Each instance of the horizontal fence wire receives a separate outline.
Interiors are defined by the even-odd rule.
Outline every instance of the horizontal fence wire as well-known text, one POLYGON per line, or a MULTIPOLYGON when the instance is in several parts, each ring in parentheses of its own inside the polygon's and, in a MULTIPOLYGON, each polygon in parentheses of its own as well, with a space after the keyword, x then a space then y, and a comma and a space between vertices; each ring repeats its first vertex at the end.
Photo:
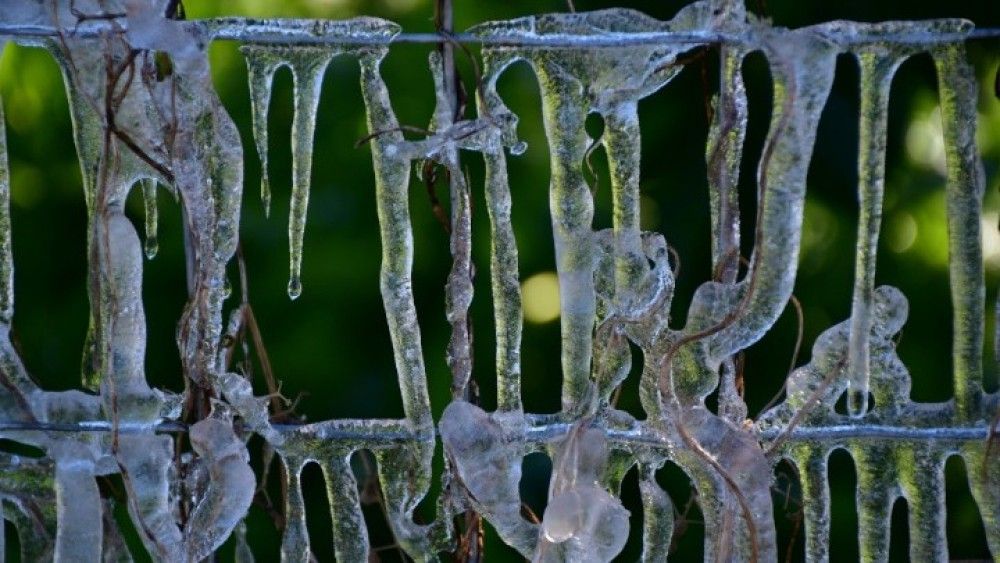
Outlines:
MULTIPOLYGON (((793 441, 815 441, 845 439, 872 439, 978 441, 988 439, 994 429, 983 426, 953 427, 904 427, 885 425, 838 425, 834 426, 804 426, 791 429, 782 439, 793 441)), ((58 432, 73 433, 88 432, 103 433, 116 432, 121 434, 154 432, 161 433, 186 433, 190 425, 175 421, 163 421, 153 425, 115 424, 109 421, 96 420, 70 423, 0 421, 0 431, 33 432, 58 432)), ((418 439, 416 433, 379 431, 375 429, 350 430, 346 429, 324 430, 323 439, 334 441, 370 441, 374 443, 400 442, 418 439)), ((537 420, 524 433, 524 440, 532 442, 551 442, 559 439, 569 432, 573 425, 566 423, 547 423, 537 420)), ((625 430, 595 426, 605 432, 609 439, 618 442, 639 442, 655 446, 660 440, 640 430, 625 430)), ((356 422, 349 420, 335 420, 326 423, 304 424, 271 423, 274 429, 283 433, 309 432, 319 425, 356 422)), ((772 429, 758 433, 760 438, 769 440, 778 437, 779 431, 772 429)))
MULTIPOLYGON (((263 21, 244 18, 201 19, 210 30, 213 39, 255 43, 367 45, 460 43, 494 46, 562 48, 607 48, 659 44, 746 44, 746 40, 741 35, 703 32, 643 32, 585 35, 549 34, 537 37, 437 32, 405 32, 383 38, 326 34, 313 34, 298 30, 287 31, 280 34, 261 28, 273 25, 275 29, 284 22, 298 22, 302 20, 263 20, 268 26, 254 25, 263 21)), ((859 34, 846 41, 845 44, 879 41, 913 45, 945 43, 963 40, 982 40, 1000 37, 1000 28, 978 28, 965 33, 914 33, 871 36, 859 34)), ((49 26, 0 23, 0 37, 55 37, 61 31, 49 26)), ((89 23, 78 27, 61 29, 62 34, 73 37, 93 37, 112 29, 127 30, 124 24, 89 23)))

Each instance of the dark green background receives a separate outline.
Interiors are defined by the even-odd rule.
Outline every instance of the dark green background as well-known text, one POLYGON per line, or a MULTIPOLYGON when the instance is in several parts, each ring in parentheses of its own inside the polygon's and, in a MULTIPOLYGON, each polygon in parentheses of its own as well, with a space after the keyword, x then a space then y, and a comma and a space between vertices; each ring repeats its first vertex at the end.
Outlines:
MULTIPOLYGON (((246 165, 242 233, 251 298, 275 372, 287 397, 302 396, 297 410, 311 420, 351 417, 400 417, 402 412, 377 283, 379 253, 370 152, 353 144, 366 133, 355 60, 337 57, 327 72, 318 120, 301 298, 291 303, 285 293, 288 266, 287 225, 290 176, 291 79, 287 69, 278 73, 270 114, 271 172, 274 200, 270 219, 265 219, 258 195, 259 163, 251 135, 246 67, 234 43, 218 42, 211 49, 214 78, 222 101, 242 132, 246 165)), ((62 82, 53 59, 40 50, 9 46, 0 65, 0 88, 6 109, 12 173, 16 300, 15 331, 28 368, 49 389, 76 388, 87 319, 84 202, 62 82)), ((876 282, 898 286, 910 297, 911 313, 898 351, 912 372, 914 400, 940 402, 951 397, 950 334, 943 176, 934 164, 937 93, 931 58, 919 55, 903 65, 892 86, 884 227, 876 282)), ((804 347, 797 364, 805 363, 816 335, 849 315, 856 220, 858 70, 852 57, 839 58, 835 86, 823 114, 810 172, 800 270, 795 291, 805 308, 804 347)), ((693 63, 667 87, 640 104, 643 141, 642 192, 649 199, 645 227, 663 231, 683 262, 673 309, 674 327, 682 325, 692 290, 709 277, 709 223, 704 158, 707 124, 701 63, 693 63)), ((522 278, 555 269, 548 215, 548 155, 540 121, 538 87, 526 64, 512 67, 500 80, 500 93, 521 119, 519 135, 530 144, 526 155, 509 159, 522 278)), ((186 296, 178 207, 164 191, 160 196, 160 255, 146 265, 145 297, 148 329, 147 375, 153 385, 181 390, 174 332, 186 296)), ((449 400, 449 377, 444 359, 448 334, 442 290, 450 264, 447 238, 435 220, 424 188, 415 181, 410 192, 416 244, 414 282, 433 406, 437 416, 449 400)), ((790 28, 834 19, 877 20, 965 16, 981 27, 1000 27, 1000 3, 978 0, 888 2, 771 0, 749 7, 790 28)), ((407 31, 433 31, 430 0, 240 0, 190 0, 185 3, 190 19, 223 15, 332 18, 370 15, 395 20, 407 31)), ((969 42, 969 52, 980 81, 980 143, 987 174, 986 204, 988 311, 995 301, 1000 239, 996 234, 1000 156, 1000 102, 991 92, 1000 59, 998 40, 969 42)), ((495 403, 492 330, 488 277, 488 227, 481 187, 481 158, 465 154, 475 189, 476 299, 473 307, 476 377, 487 409, 495 403)), ((430 46, 404 45, 393 48, 382 67, 400 123, 422 127, 428 122, 434 97, 426 60, 430 46)), ((529 412, 555 412, 559 406, 559 322, 525 325, 523 353, 523 398, 529 412)), ((753 416, 779 388, 791 358, 797 321, 789 308, 770 334, 746 354, 746 395, 753 416)), ((750 238, 756 165, 770 115, 770 82, 764 59, 756 54, 744 62, 751 112, 743 170, 744 239, 750 238)), ((964 466, 956 457, 948 463, 949 536, 953 558, 987 558, 984 533, 963 478, 964 466)), ((857 559, 852 460, 842 452, 833 455, 833 560, 857 559)), ((560 0, 491 2, 455 0, 456 30, 479 22, 566 9, 560 0)), ((314 551, 321 560, 332 559, 328 518, 317 469, 305 472, 314 551)), ((543 509, 549 461, 535 454, 525 462, 524 496, 537 511, 543 509)), ((577 10, 623 6, 668 20, 685 2, 576 0, 577 10)), ((278 541, 262 511, 251 509, 251 543, 265 561, 275 558, 278 541)), ((702 535, 695 509, 678 544, 680 561, 700 557, 702 535)), ((600 178, 595 228, 610 227, 610 200, 604 156, 594 158, 600 178)), ((681 509, 690 494, 684 474, 668 467, 661 479, 681 509)), ((906 559, 905 502, 894 511, 893 559, 906 559)), ((782 550, 788 542, 795 502, 775 501, 782 550)), ((626 385, 620 405, 640 416, 635 379, 626 385)), ((490 536, 486 552, 488 560, 506 560, 513 552, 490 536)), ((626 504, 638 518, 636 477, 631 473, 624 486, 626 504)), ((638 520, 633 520, 633 536, 621 560, 636 560, 640 547, 638 520)), ((986 352, 987 390, 996 390, 996 366, 991 349, 986 352)), ((705 60, 709 93, 717 88, 715 52, 705 60)), ((142 206, 136 189, 128 210, 142 232, 142 206)), ((374 522, 373 544, 388 543, 382 527, 374 522)), ((462 75, 471 90, 472 67, 460 57, 462 75)), ((422 517, 431 517, 434 503, 426 502, 422 517)), ((599 119, 591 119, 592 135, 600 131, 599 119)), ((378 520, 378 510, 370 506, 365 512, 378 520)))

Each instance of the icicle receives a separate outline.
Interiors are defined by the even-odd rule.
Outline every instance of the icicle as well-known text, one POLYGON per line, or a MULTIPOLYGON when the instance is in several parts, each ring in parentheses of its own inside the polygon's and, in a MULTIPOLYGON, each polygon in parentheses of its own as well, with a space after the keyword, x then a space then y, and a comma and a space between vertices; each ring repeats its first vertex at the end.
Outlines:
POLYGON ((358 492, 358 486, 349 462, 351 451, 341 451, 331 456, 330 461, 322 466, 331 516, 334 526, 333 532, 334 536, 335 556, 337 561, 368 561, 370 553, 369 539, 364 517, 362 513, 358 492))
MULTIPOLYGON (((0 100, 0 322, 9 326, 13 316, 14 300, 13 286, 14 280, 14 265, 12 253, 12 227, 10 215, 10 172, 8 163, 5 124, 2 100, 0 100)), ((0 54, 4 50, 0 44, 0 54)))
POLYGON ((273 79, 277 69, 281 66, 280 61, 273 57, 270 49, 264 47, 247 45, 240 48, 246 57, 249 79, 249 86, 252 115, 252 128, 256 146, 261 165, 260 173, 261 177, 260 195, 266 217, 270 215, 271 193, 268 166, 269 161, 268 132, 268 113, 272 90, 273 79))
POLYGON ((945 561, 949 559, 945 523, 946 514, 944 473, 945 456, 931 448, 909 446, 896 449, 896 461, 902 472, 900 483, 902 493, 908 504, 909 542, 910 561, 945 561))
POLYGON ((897 475, 895 464, 885 462, 894 458, 893 453, 890 446, 858 447, 850 449, 857 473, 857 509, 860 559, 864 561, 888 561, 891 514, 892 506, 898 496, 896 489, 897 475))
POLYGON ((976 143, 977 103, 977 88, 973 67, 967 62, 962 42, 941 46, 933 52, 937 72, 947 170, 946 196, 948 217, 949 269, 953 315, 953 338, 952 343, 955 403, 959 419, 975 420, 979 415, 979 402, 982 396, 985 287, 981 230, 982 202, 984 190, 984 172, 976 143))
POLYGON ((292 61, 291 65, 294 81, 294 98, 295 108, 292 129, 292 169, 293 181, 289 220, 290 262, 291 275, 288 285, 288 294, 291 299, 296 299, 302 294, 301 269, 304 236, 312 170, 313 145, 316 117, 324 72, 329 62, 336 53, 325 48, 302 53, 292 61))
POLYGON ((294 112, 291 141, 293 182, 289 218, 290 275, 287 291, 290 298, 294 300, 300 296, 302 291, 301 276, 302 252, 311 181, 313 148, 316 119, 324 72, 332 58, 341 52, 338 48, 324 47, 267 47, 257 45, 241 47, 247 61, 251 98, 254 137, 261 163, 261 196, 266 215, 269 214, 271 195, 268 167, 268 142, 267 121, 273 78, 278 68, 286 66, 291 70, 294 82, 294 112))
MULTIPOLYGON (((593 198, 582 173, 582 163, 589 143, 583 126, 587 114, 594 110, 621 127, 616 146, 608 151, 616 157, 616 239, 623 250, 619 260, 622 279, 637 280, 647 278, 650 270, 642 254, 638 224, 638 156, 636 151, 634 103, 657 90, 680 71, 681 66, 674 63, 678 54, 694 46, 674 47, 645 45, 618 49, 611 48, 566 50, 526 47, 497 49, 509 59, 524 58, 532 64, 541 86, 543 122, 550 148, 550 203, 557 269, 560 285, 562 349, 563 407, 568 413, 584 407, 587 397, 592 395, 589 381, 592 351, 592 332, 597 311, 593 275, 597 262, 597 250, 592 230, 593 198)), ((671 22, 661 22, 632 10, 608 10, 576 14, 551 14, 476 26, 473 33, 502 34, 515 39, 535 40, 550 34, 602 34, 702 29, 712 16, 708 3, 697 3, 682 10, 671 22)))
POLYGON ((287 491, 284 514, 286 523, 281 546, 281 561, 289 563, 307 563, 313 559, 311 552, 306 520, 306 513, 303 494, 301 486, 301 473, 306 462, 302 459, 282 456, 281 460, 287 480, 287 491))
POLYGON ((674 506, 669 496, 662 489, 656 481, 655 476, 656 467, 644 464, 639 466, 641 477, 639 483, 644 521, 642 561, 649 563, 661 561, 666 561, 674 530, 674 506))
POLYGON ((861 78, 860 90, 861 94, 859 136, 859 207, 858 234, 847 371, 849 378, 847 404, 849 414, 856 417, 867 413, 870 372, 870 352, 869 337, 872 327, 872 313, 878 237, 881 223, 884 183, 889 94, 893 74, 906 57, 897 52, 887 52, 884 47, 873 46, 861 49, 856 55, 860 64, 861 78))
POLYGON ((966 472, 972 495, 979 509, 991 554, 996 558, 1000 551, 1000 466, 992 455, 986 456, 986 448, 982 442, 974 442, 966 445, 962 448, 962 457, 965 463, 966 472))
POLYGON ((379 66, 386 49, 367 49, 360 54, 361 86, 370 133, 377 133, 370 143, 375 171, 377 212, 379 217, 382 252, 380 286, 393 346, 396 369, 405 414, 408 421, 423 438, 403 448, 376 452, 389 522, 402 548, 414 558, 431 558, 435 550, 423 527, 412 522, 413 511, 429 489, 434 445, 433 426, 419 328, 412 290, 411 275, 413 256, 413 237, 408 202, 410 156, 399 152, 402 137, 389 98, 386 86, 379 73, 379 66))
POLYGON ((56 460, 56 492, 58 525, 57 529, 54 560, 58 562, 78 562, 82 563, 100 561, 103 540, 102 519, 99 511, 103 508, 94 474, 94 462, 83 459, 81 454, 77 453, 74 459, 56 460))
POLYGON ((234 563, 255 563, 255 559, 246 537, 246 523, 243 519, 234 532, 235 545, 234 554, 234 563))
MULTIPOLYGON (((509 116, 506 129, 495 131, 492 142, 487 143, 483 152, 485 172, 485 194, 490 222, 491 248, 490 276, 494 310, 494 322, 496 346, 497 408, 501 412, 521 412, 523 408, 521 400, 521 375, 520 356, 523 316, 516 240, 511 222, 512 201, 507 173, 507 165, 504 144, 518 145, 516 138, 516 117, 507 110, 496 91, 496 80, 510 61, 498 61, 494 51, 483 50, 484 78, 483 96, 476 96, 479 115, 489 115, 498 120, 502 114, 509 116)), ((523 151, 523 142, 519 148, 523 151)))
POLYGON ((141 180, 143 196, 145 216, 145 238, 144 249, 146 258, 152 260, 156 255, 158 251, 158 240, 157 236, 158 224, 157 195, 157 184, 156 179, 147 179, 141 180))
POLYGON ((803 518, 806 561, 818 562, 827 561, 830 550, 830 527, 831 505, 828 477, 828 465, 829 447, 805 445, 793 447, 792 454, 800 480, 802 494, 801 505, 805 513, 803 518))

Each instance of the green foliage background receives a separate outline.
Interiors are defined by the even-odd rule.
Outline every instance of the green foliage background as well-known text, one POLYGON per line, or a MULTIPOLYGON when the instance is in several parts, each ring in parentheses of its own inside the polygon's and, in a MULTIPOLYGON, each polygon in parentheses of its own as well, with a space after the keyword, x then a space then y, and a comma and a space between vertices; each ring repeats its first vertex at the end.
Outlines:
MULTIPOLYGON (((301 299, 290 302, 285 293, 288 266, 287 223, 290 177, 291 78, 287 70, 279 72, 271 105, 270 130, 273 209, 267 220, 258 197, 259 163, 252 140, 245 64, 234 43, 218 42, 211 49, 212 70, 220 96, 243 135, 246 169, 241 233, 249 276, 249 292, 270 357, 286 397, 302 396, 296 411, 313 421, 337 417, 400 417, 402 412, 377 283, 379 252, 370 153, 353 143, 366 134, 355 60, 336 58, 326 74, 317 130, 301 299)), ((6 110, 12 174, 16 299, 15 333, 29 370, 49 389, 76 388, 87 320, 84 201, 63 86, 54 60, 42 50, 8 46, 0 64, 0 90, 6 110)), ((912 372, 914 400, 939 402, 950 398, 950 325, 943 176, 935 161, 941 155, 934 71, 929 56, 908 60, 893 82, 884 224, 877 283, 898 285, 910 298, 911 314, 898 350, 912 372)), ((682 326, 692 290, 709 277, 709 223, 704 151, 707 132, 706 96, 717 88, 715 55, 690 65, 675 81, 640 105, 643 141, 644 226, 664 232, 683 260, 673 310, 673 326, 682 326)), ((852 58, 840 57, 834 89, 824 111, 809 178, 803 245, 796 294, 805 306, 804 345, 797 364, 805 363, 816 335, 849 315, 856 217, 858 70, 852 58)), ((527 154, 510 159, 515 229, 519 239, 522 278, 555 269, 548 211, 548 153, 541 126, 538 89, 527 65, 510 69, 500 81, 500 92, 521 118, 520 135, 530 144, 527 154)), ((147 264, 144 292, 149 334, 147 373, 152 385, 182 389, 174 332, 186 296, 179 209, 165 191, 160 194, 160 254, 147 264)), ((447 237, 435 220, 424 187, 415 181, 411 193, 416 245, 414 281, 434 410, 437 415, 449 401, 443 287, 450 263, 447 237)), ((978 0, 887 2, 770 0, 749 7, 793 28, 834 19, 878 20, 966 17, 981 27, 1000 27, 1000 4, 978 0)), ((393 20, 409 31, 433 31, 431 0, 187 0, 188 18, 223 16, 342 18, 368 14, 393 20)), ((1000 41, 983 39, 968 45, 981 84, 979 140, 987 172, 985 229, 989 312, 996 298, 1000 237, 996 232, 1000 195, 1000 101, 991 92, 1000 61, 1000 41)), ((382 67, 401 124, 426 126, 433 107, 432 81, 425 61, 431 46, 395 46, 382 67)), ((526 325, 523 345, 524 403, 531 412, 555 412, 559 406, 559 334, 557 321, 526 325)), ((488 279, 488 225, 480 187, 475 192, 475 376, 487 409, 495 403, 491 306, 488 279)), ((796 331, 796 318, 790 308, 767 337, 745 355, 746 398, 754 415, 780 387, 789 367, 796 331)), ((755 167, 770 116, 770 83, 764 58, 754 54, 745 63, 751 113, 743 173, 744 239, 751 240, 755 167)), ((954 558, 988 558, 982 529, 957 458, 948 463, 949 537, 954 558)), ((842 451, 833 457, 833 560, 857 559, 852 462, 842 451)), ((455 0, 456 30, 479 22, 566 9, 562 0, 492 2, 455 0)), ((317 469, 306 473, 314 549, 321 560, 332 560, 328 518, 317 469)), ((576 0, 576 10, 629 6, 668 20, 686 1, 576 0)), ((536 512, 544 507, 548 461, 534 455, 525 462, 524 495, 536 512)), ((263 511, 251 509, 250 543, 266 561, 276 557, 278 539, 263 511)), ((597 153, 599 182, 595 228, 610 227, 610 198, 604 154, 597 153)), ((695 510, 678 544, 680 560, 699 557, 701 532, 695 510)), ((691 492, 682 473, 667 468, 661 478, 681 510, 691 492)), ((893 558, 906 558, 905 508, 896 506, 893 558)), ((794 526, 780 494, 776 502, 782 546, 788 542, 794 526)), ((636 381, 628 382, 619 405, 640 416, 636 381)), ((486 554, 490 561, 513 557, 512 552, 489 535, 486 554)), ((369 507, 375 545, 389 543, 376 508, 369 507)), ((636 480, 632 474, 623 486, 626 501, 638 519, 636 480)), ((634 519, 633 536, 621 560, 637 559, 640 547, 639 521, 634 519)), ((474 186, 481 186, 481 158, 464 155, 474 186)), ((136 189, 128 208, 141 233, 142 204, 136 189)), ((987 350, 987 390, 996 390, 996 364, 987 350)), ((459 56, 461 74, 471 92, 473 68, 459 56)), ((433 517, 433 502, 426 502, 422 517, 433 517)), ((379 553, 388 561, 397 556, 390 550, 379 553)), ((235 267, 230 277, 238 296, 235 267)), ((601 129, 594 118, 592 136, 601 129)))

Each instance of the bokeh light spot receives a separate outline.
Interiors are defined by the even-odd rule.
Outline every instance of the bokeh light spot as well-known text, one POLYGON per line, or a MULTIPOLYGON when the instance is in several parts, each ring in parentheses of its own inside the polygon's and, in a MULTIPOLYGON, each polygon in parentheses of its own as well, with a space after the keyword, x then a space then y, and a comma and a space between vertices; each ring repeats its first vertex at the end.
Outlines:
POLYGON ((526 279, 522 284, 523 303, 525 319, 529 322, 537 324, 548 323, 558 318, 560 314, 560 297, 558 277, 556 273, 550 271, 536 274, 526 279))

